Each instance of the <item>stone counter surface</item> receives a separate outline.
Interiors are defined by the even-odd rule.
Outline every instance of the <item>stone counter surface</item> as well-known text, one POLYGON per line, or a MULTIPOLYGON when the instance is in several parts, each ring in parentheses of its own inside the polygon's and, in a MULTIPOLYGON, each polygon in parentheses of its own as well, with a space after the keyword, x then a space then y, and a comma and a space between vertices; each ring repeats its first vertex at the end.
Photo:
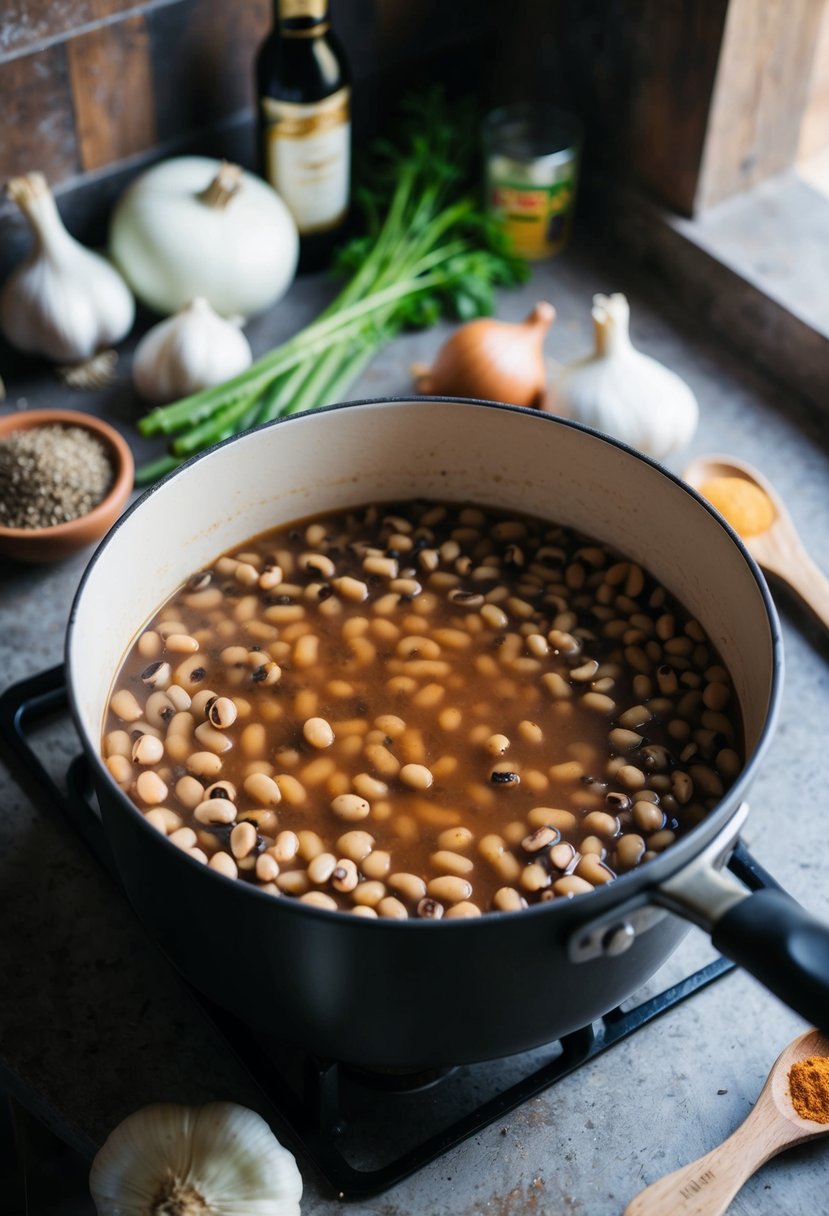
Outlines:
MULTIPOLYGON (((91 1154, 115 1124, 142 1104, 162 1100, 200 1102, 221 1097, 257 1107, 260 1095, 164 960, 157 954, 117 888, 57 816, 40 810, 5 769, 0 769, 0 903, 5 913, 0 955, 0 1083, 76 1147, 91 1154)), ((777 1054, 806 1026, 747 975, 733 972, 385 1194, 348 1205, 355 1216, 619 1216, 639 1189, 712 1148, 746 1117, 777 1054)), ((633 341, 685 377, 700 399, 701 423, 693 446, 669 463, 678 471, 693 454, 729 452, 756 464, 781 492, 816 562, 829 571, 829 438, 799 405, 716 342, 701 318, 690 318, 633 274, 613 270, 595 253, 575 251, 537 270, 529 284, 500 298, 498 316, 518 321, 540 297, 553 301, 559 316, 545 347, 550 358, 564 362, 591 349, 590 301, 595 291, 624 290, 631 300, 633 341)), ((783 588, 772 587, 783 619, 787 671, 780 723, 752 790, 746 841, 756 857, 802 903, 829 922, 829 833, 827 826, 829 699, 829 639, 783 588)), ((0 682, 2 687, 59 662, 69 608, 89 552, 60 564, 33 568, 0 561, 0 682)), ((770 1162, 750 1181, 728 1209, 732 1216, 791 1216, 828 1211, 829 1143, 818 1141, 770 1162)), ((98 394, 71 395, 47 375, 10 381, 7 408, 59 404, 103 414, 120 426, 141 459, 160 450, 139 440, 132 426, 141 411, 126 382, 129 354, 120 360, 124 382, 98 394)), ((409 392, 411 363, 429 362, 450 327, 400 337, 380 355, 349 394, 353 399, 409 392)), ((284 303, 248 329, 256 354, 312 317, 330 295, 330 283, 319 277, 300 280, 284 303)), ((299 1157, 305 1183, 304 1216, 327 1216, 342 1209, 308 1161, 299 1157)), ((44 734, 44 755, 58 774, 78 749, 71 727, 63 720, 44 734)), ((676 978, 713 954, 701 933, 693 929, 665 970, 676 978)))

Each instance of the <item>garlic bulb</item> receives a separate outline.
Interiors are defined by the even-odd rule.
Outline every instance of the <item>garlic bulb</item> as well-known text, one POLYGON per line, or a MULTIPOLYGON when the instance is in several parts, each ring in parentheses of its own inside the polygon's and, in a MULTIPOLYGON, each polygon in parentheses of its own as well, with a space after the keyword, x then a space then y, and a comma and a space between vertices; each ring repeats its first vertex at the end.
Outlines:
POLYGON ((636 350, 629 339, 629 306, 625 295, 594 295, 592 313, 595 329, 596 353, 567 365, 553 386, 549 408, 617 438, 658 459, 690 442, 698 423, 698 406, 694 394, 681 378, 656 360, 636 350))
POLYGON ((35 172, 10 180, 6 192, 17 203, 32 228, 36 244, 26 259, 12 272, 0 295, 0 328, 11 344, 26 352, 41 355, 60 362, 75 362, 91 357, 98 350, 122 339, 134 324, 134 299, 117 270, 104 258, 79 244, 65 229, 45 177, 35 172))
POLYGON ((146 333, 136 348, 132 372, 134 386, 141 396, 155 403, 161 404, 220 383, 248 367, 252 360, 251 349, 236 320, 226 320, 218 316, 204 298, 196 298, 174 316, 157 324, 146 333))
POLYGON ((256 1112, 232 1103, 218 1102, 199 1107, 169 1104, 150 1105, 132 1114, 114 1129, 95 1157, 90 1174, 90 1190, 99 1216, 299 1216, 302 1180, 293 1155, 278 1142, 265 1121, 256 1112))

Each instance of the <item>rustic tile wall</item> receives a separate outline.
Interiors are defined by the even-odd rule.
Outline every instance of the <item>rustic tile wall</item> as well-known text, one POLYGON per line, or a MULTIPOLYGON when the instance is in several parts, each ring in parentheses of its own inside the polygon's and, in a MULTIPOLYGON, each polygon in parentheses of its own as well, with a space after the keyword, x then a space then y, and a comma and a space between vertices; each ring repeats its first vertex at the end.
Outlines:
MULTIPOLYGON (((272 22, 272 0, 0 0, 0 97, 4 118, 0 149, 0 184, 15 174, 40 168, 59 194, 61 210, 73 231, 87 238, 100 237, 103 220, 115 195, 143 164, 164 155, 190 150, 252 162, 252 70, 254 55, 272 22)), ((368 132, 390 97, 424 74, 479 87, 492 61, 492 40, 505 0, 332 0, 332 18, 348 54, 355 80, 355 128, 368 132)), ((25 228, 12 205, 0 196, 0 279, 27 245, 25 228)))

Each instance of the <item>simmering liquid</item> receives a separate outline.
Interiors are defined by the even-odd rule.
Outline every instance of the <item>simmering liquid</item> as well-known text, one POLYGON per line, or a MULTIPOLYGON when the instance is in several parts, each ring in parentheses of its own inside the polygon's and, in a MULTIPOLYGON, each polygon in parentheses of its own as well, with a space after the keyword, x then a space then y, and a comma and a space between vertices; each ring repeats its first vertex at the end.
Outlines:
POLYGON ((192 576, 160 610, 133 644, 114 683, 102 745, 109 771, 155 827, 197 861, 276 896, 366 916, 441 918, 519 909, 535 901, 574 897, 646 862, 705 817, 742 767, 741 726, 729 675, 700 626, 645 570, 575 531, 522 515, 447 503, 404 502, 320 516, 254 538, 192 576))

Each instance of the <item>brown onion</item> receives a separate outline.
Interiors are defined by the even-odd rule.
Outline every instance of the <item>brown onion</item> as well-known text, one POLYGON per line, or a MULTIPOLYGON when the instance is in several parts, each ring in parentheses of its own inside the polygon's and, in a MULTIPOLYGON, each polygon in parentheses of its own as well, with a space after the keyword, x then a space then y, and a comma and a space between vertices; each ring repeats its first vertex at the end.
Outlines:
POLYGON ((545 369, 542 350, 545 336, 555 317, 555 309, 547 301, 540 301, 522 323, 510 323, 487 318, 477 319, 460 326, 441 347, 430 370, 417 377, 417 393, 492 399, 521 406, 540 407, 545 386, 545 369))

